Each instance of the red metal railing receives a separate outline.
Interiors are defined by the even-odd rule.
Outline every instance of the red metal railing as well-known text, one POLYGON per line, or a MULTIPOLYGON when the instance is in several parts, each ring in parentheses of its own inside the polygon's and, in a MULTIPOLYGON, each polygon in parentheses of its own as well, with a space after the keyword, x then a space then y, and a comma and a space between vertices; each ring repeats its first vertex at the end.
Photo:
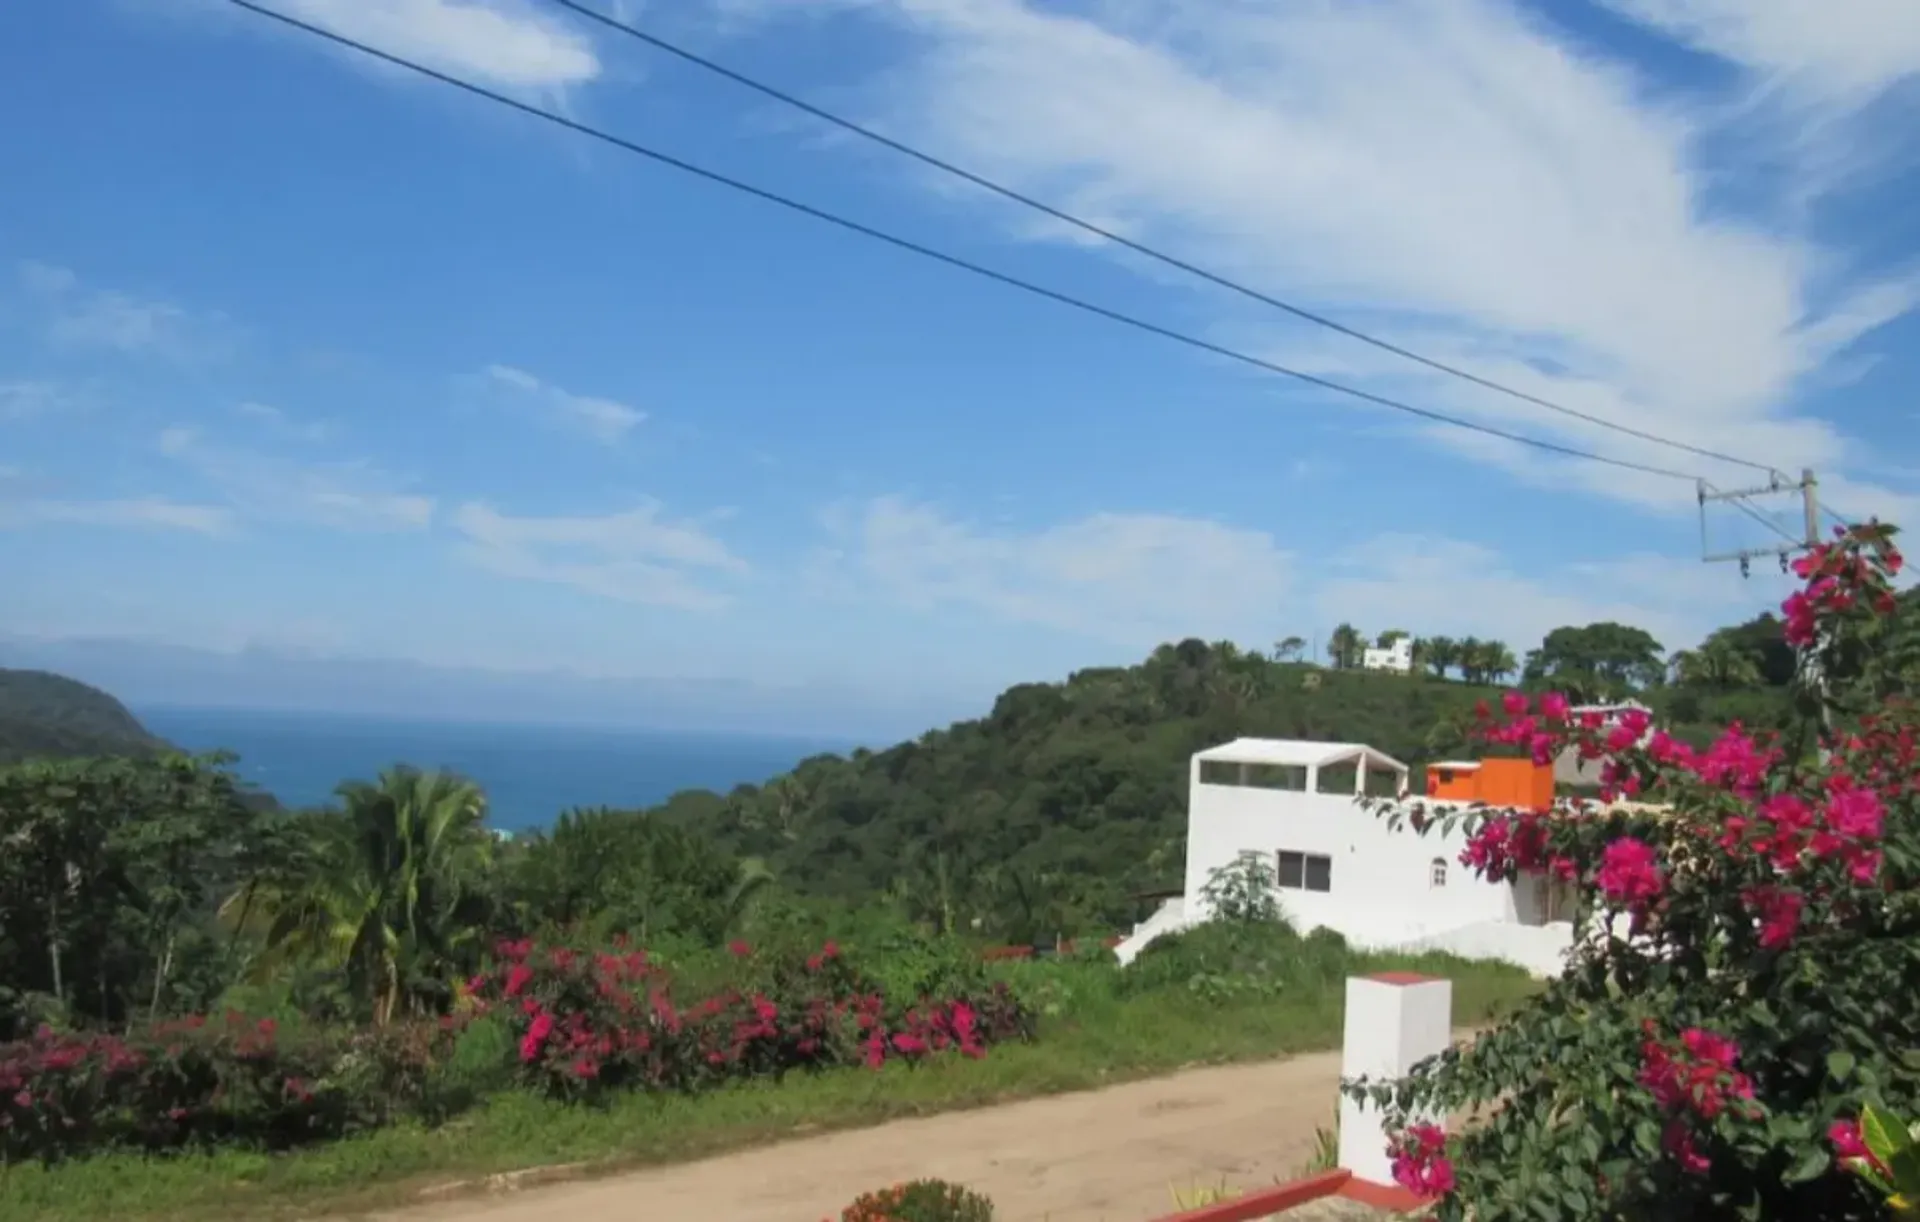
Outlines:
POLYGON ((1394 1212, 1412 1212, 1427 1203, 1404 1189, 1356 1180, 1349 1171, 1337 1169, 1160 1218, 1154 1222, 1247 1222, 1276 1216, 1313 1201, 1338 1196, 1378 1209, 1394 1212))

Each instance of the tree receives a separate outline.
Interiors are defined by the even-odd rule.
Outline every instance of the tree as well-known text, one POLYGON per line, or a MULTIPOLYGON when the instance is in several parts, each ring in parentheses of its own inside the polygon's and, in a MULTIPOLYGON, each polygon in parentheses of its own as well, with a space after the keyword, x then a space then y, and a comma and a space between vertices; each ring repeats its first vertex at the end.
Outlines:
MULTIPOLYGON (((1760 1220, 1883 1218, 1885 1205, 1846 1164, 1860 1157, 1862 1104, 1909 1116, 1920 1102, 1920 1009, 1912 1005, 1913 949, 1920 941, 1920 690, 1874 666, 1904 613, 1889 584, 1902 564, 1888 527, 1859 527, 1796 564, 1808 586, 1787 603, 1786 639, 1813 652, 1825 685, 1802 693, 1839 728, 1818 753, 1734 727, 1703 751, 1656 733, 1641 747, 1645 719, 1631 715, 1615 730, 1590 730, 1572 720, 1565 697, 1512 698, 1490 738, 1608 755, 1607 791, 1661 804, 1559 812, 1446 810, 1416 827, 1468 833, 1461 862, 1492 883, 1545 873, 1570 881, 1581 895, 1566 970, 1541 993, 1473 1041, 1422 1064, 1401 1084, 1355 1084, 1406 1125, 1395 1143, 1395 1179, 1435 1201, 1434 1217, 1492 1222, 1536 1218, 1760 1220), (1458 1137, 1418 1118, 1471 1113, 1476 1119, 1458 1137)), ((1390 822, 1429 812, 1393 810, 1390 822)))
POLYGON ((1416 645, 1416 652, 1420 659, 1432 672, 1435 677, 1444 678, 1451 669, 1460 663, 1460 649, 1458 643, 1445 635, 1424 639, 1416 645))
POLYGON ((1269 924, 1279 921, 1282 915, 1278 896, 1275 872, 1265 854, 1248 851, 1241 853, 1229 864, 1215 868, 1209 875, 1201 891, 1214 920, 1246 924, 1269 924))
POLYGON ((1375 647, 1384 650, 1392 648, 1397 641, 1409 637, 1410 633, 1400 629, 1390 629, 1378 634, 1375 647))
POLYGON ((1761 682, 1761 672, 1758 659, 1725 636, 1716 633, 1695 650, 1677 652, 1672 659, 1676 681, 1686 686, 1723 688, 1753 686, 1761 682))
POLYGON ((344 973, 352 994, 368 1006, 375 1022, 384 1025, 407 1008, 423 1010, 450 993, 448 985, 457 973, 476 964, 485 923, 485 877, 493 841, 484 826, 485 799, 477 785, 449 774, 397 767, 381 774, 376 783, 348 782, 338 789, 344 810, 308 823, 309 844, 299 858, 266 871, 232 894, 222 911, 236 928, 263 927, 262 970, 293 961, 344 973))
POLYGON ((523 932, 594 938, 626 933, 642 941, 672 933, 717 945, 738 920, 753 894, 773 880, 764 859, 733 860, 704 835, 645 812, 590 809, 563 812, 551 831, 515 843, 508 859, 503 891, 523 932))
POLYGON ((261 818, 248 808, 221 759, 167 754, 129 758, 41 761, 0 768, 0 1040, 35 1018, 61 1017, 116 1025, 160 1008, 176 987, 176 953, 206 917, 209 895, 253 859, 265 837, 261 818))
POLYGON ((1276 661, 1292 663, 1299 661, 1306 647, 1306 642, 1298 636, 1288 636, 1277 642, 1273 652, 1276 661))
POLYGON ((1644 630, 1611 622, 1601 622, 1579 627, 1559 627, 1547 634, 1540 647, 1527 655, 1524 677, 1530 685, 1549 684, 1583 700, 1613 699, 1659 683, 1665 674, 1662 645, 1644 630))
POLYGON ((1772 613, 1764 613, 1742 624, 1718 629, 1707 638, 1707 643, 1720 642, 1750 659, 1758 673, 1758 681, 1773 687, 1787 687, 1794 681, 1798 665, 1797 653, 1785 638, 1785 623, 1772 613))
POLYGON ((1517 669, 1517 664, 1510 649, 1502 642, 1469 637, 1457 645, 1457 661, 1467 682, 1478 684, 1498 683, 1517 669))
POLYGON ((1343 622, 1335 628, 1328 641, 1328 654, 1336 669, 1353 669, 1360 665, 1366 645, 1364 636, 1350 624, 1343 622))

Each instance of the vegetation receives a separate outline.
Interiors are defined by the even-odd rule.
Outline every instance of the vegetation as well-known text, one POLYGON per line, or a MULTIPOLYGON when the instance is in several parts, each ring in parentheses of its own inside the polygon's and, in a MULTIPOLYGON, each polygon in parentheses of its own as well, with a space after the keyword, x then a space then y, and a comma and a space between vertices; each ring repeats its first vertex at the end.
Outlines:
MULTIPOLYGON (((1430 1060, 1404 1083, 1370 1090, 1400 1118, 1477 1112, 1486 1119, 1456 1138, 1429 1123, 1408 1123, 1398 1146, 1397 1179, 1436 1200, 1436 1217, 1484 1222, 1526 1218, 1863 1219, 1883 1217, 1908 1142, 1886 1125, 1881 1108, 1909 1116, 1920 1102, 1920 1014, 1912 1004, 1912 982, 1920 976, 1920 720, 1913 665, 1920 624, 1890 584, 1902 565, 1889 527, 1858 527, 1798 562, 1807 586, 1785 604, 1785 638, 1809 653, 1796 704, 1833 726, 1823 741, 1731 728, 1700 750, 1630 719, 1609 731, 1570 715, 1565 696, 1510 697, 1492 739, 1571 745, 1587 758, 1607 756, 1606 790, 1663 804, 1548 817, 1528 812, 1445 812, 1424 826, 1469 826, 1465 864, 1489 879, 1541 871, 1573 882, 1583 897, 1565 974, 1470 1046, 1430 1060)), ((1693 675, 1728 684, 1751 674, 1701 661, 1693 675)))
MULTIPOLYGON (((205 1150, 194 1158, 125 1152, 63 1163, 16 1162, 0 1179, 0 1211, 12 1222, 97 1218, 255 1218, 315 1206, 380 1206, 432 1181, 557 1162, 618 1166, 695 1156, 790 1134, 1104 1084, 1199 1063, 1262 1058, 1334 1045, 1340 1036, 1341 980, 1349 973, 1398 969, 1448 974, 1463 1022, 1499 1014, 1534 987, 1517 969, 1430 956, 1354 955, 1327 937, 1301 938, 1280 922, 1197 929, 1156 944, 1147 972, 1118 968, 1107 951, 985 965, 971 949, 869 912, 845 942, 796 960, 780 947, 798 923, 772 902, 749 918, 755 945, 645 957, 645 970, 691 991, 687 1002, 663 998, 685 1022, 679 1034, 646 1051, 624 1040, 602 1058, 600 1035, 631 1028, 631 1015, 599 991, 599 978, 632 970, 619 948, 556 963, 557 949, 507 946, 474 989, 486 1012, 459 1002, 447 1021, 340 1030, 285 1015, 263 1035, 256 1020, 209 1019, 198 1036, 179 1028, 136 1038, 147 1048, 184 1045, 191 1065, 222 1057, 217 1072, 187 1075, 204 1093, 144 1108, 154 1127, 114 1135, 123 1147, 205 1150), (893 1038, 916 1033, 907 1007, 885 1007, 900 1020, 878 1071, 855 1002, 847 1025, 817 1033, 810 996, 866 996, 875 987, 891 998, 969 987, 984 1058, 938 1050, 939 1007, 918 1007, 922 1045, 893 1038), (255 1087, 279 1081, 264 1065, 300 1068, 309 1099, 255 1087), (321 1064, 340 1040, 355 1040, 350 1077, 321 1064), (541 1012, 568 1016, 551 1024, 529 1060, 525 1047, 541 1012), (761 1032, 757 997, 775 1003, 780 1031, 761 1032), (345 1134, 350 1137, 275 1157, 270 1150, 345 1134), (211 1076, 233 1083, 221 1105, 211 1105, 211 1076), (592 1073, 576 1072, 582 1046, 597 1060, 592 1073)), ((82 1089, 99 1090, 106 1056, 62 1072, 82 1089)), ((629 993, 651 1010, 663 999, 645 987, 629 993)), ((956 1044, 961 1026, 948 1004, 944 1021, 956 1044)), ((125 1126, 131 1107, 98 1108, 125 1126)), ((149 1078, 124 1070, 127 1091, 149 1078)))
MULTIPOLYGON (((1192 640, 1163 646, 1142 664, 1009 689, 988 715, 883 751, 813 759, 759 787, 679 794, 653 811, 568 811, 546 832, 504 842, 487 829, 485 795, 465 779, 401 767, 341 788, 333 808, 284 813, 238 786, 222 760, 169 753, 107 697, 44 675, 0 688, 0 710, 32 706, 50 724, 119 726, 112 736, 6 739, 35 757, 0 768, 0 1196, 7 1218, 269 1211, 274 1190, 354 1197, 430 1176, 564 1157, 660 1159, 763 1138, 802 1121, 825 1126, 1112 1080, 1198 1061, 1274 1055, 1337 1040, 1340 979, 1355 971, 1407 966, 1447 973, 1466 1017, 1526 995, 1529 983, 1509 968, 1357 954, 1330 932, 1300 937, 1279 920, 1266 863, 1249 857, 1211 881, 1221 919, 1156 944, 1124 971, 1101 953, 985 965, 982 944, 1098 941, 1180 876, 1187 755, 1239 734, 1366 741, 1412 763, 1474 749, 1479 710, 1501 697, 1480 682, 1519 672, 1523 688, 1644 701, 1672 732, 1665 760, 1598 743, 1638 771, 1615 778, 1726 816, 1731 743, 1802 724, 1817 694, 1799 681, 1790 640, 1810 640, 1805 604, 1721 632, 1667 664, 1647 634, 1609 623, 1554 631, 1518 665, 1504 644, 1420 639, 1410 677, 1307 665, 1298 637, 1267 655, 1192 640), (1681 776, 1680 760, 1718 760, 1706 780, 1681 776)), ((1610 941, 1467 1069, 1426 1080, 1435 1092, 1518 1091, 1507 1125, 1566 1125, 1571 1095, 1518 1075, 1558 1031, 1599 1045, 1620 1035, 1622 996, 1661 1022, 1700 1021, 1729 979, 1746 991, 1807 989, 1876 1017, 1740 1032, 1756 1094, 1787 1127, 1767 1138, 1726 1137, 1740 1157, 1714 1164, 1756 1174, 1819 1112, 1873 1088, 1893 1107, 1910 1107, 1903 1068, 1865 1046, 1899 965, 1857 956, 1857 921, 1906 919, 1849 891, 1798 902, 1840 941, 1749 951, 1735 917, 1771 884, 1685 856, 1676 824, 1574 823, 1565 858, 1605 896, 1595 855, 1628 835, 1712 883, 1665 864, 1657 930, 1716 931, 1671 962, 1610 941), (1818 1035, 1854 1058, 1853 1096, 1760 1074, 1751 1058, 1796 1056, 1818 1035), (1835 963, 1861 967, 1859 992, 1831 984, 1835 963)), ((1844 634, 1824 637, 1827 714, 1846 729, 1920 679, 1915 603, 1878 591, 1844 634)), ((1780 792, 1814 791, 1829 775, 1790 737, 1765 774, 1780 792)), ((1644 1105, 1616 1105, 1608 1155, 1638 1149, 1644 1105)), ((1485 833, 1487 870, 1518 853, 1507 828, 1485 833)), ((1885 877, 1905 879, 1914 851, 1889 834, 1885 877)), ((1533 749, 1530 736, 1508 731, 1493 750, 1533 749)), ((1462 1194, 1486 1183, 1460 1153, 1462 1194)), ((1478 1197, 1475 1216, 1502 1217, 1494 1197, 1478 1197)))
POLYGON ((1920 1215, 1920 1122, 1908 1124, 1867 1104, 1858 1119, 1838 1121, 1830 1132, 1837 1160, 1850 1172, 1860 1177, 1886 1197, 1888 1207, 1899 1222, 1909 1222, 1920 1215))
POLYGON ((166 744, 146 731, 119 701, 99 690, 69 678, 45 672, 0 668, 0 766, 34 758, 145 755, 166 749, 166 744))
POLYGON ((1306 648, 1298 636, 1279 641, 1274 656, 1193 640, 1162 646, 1138 666, 1079 671, 1060 684, 1021 684, 1000 695, 990 713, 883 751, 816 757, 762 786, 742 786, 729 795, 683 794, 662 810, 677 822, 711 829, 733 853, 755 857, 808 894, 844 900, 887 893, 929 923, 1021 943, 1123 926, 1145 914, 1146 898, 1178 888, 1183 857, 1186 761, 1191 752, 1242 735, 1365 742, 1413 765, 1486 749, 1473 738, 1475 708, 1501 695, 1490 683, 1515 674, 1526 691, 1560 690, 1579 700, 1638 699, 1676 738, 1702 746, 1732 722, 1774 731, 1794 725, 1793 656, 1780 618, 1766 616, 1721 630, 1667 664, 1660 643, 1640 629, 1607 623, 1555 629, 1518 666, 1506 644, 1476 640, 1416 639, 1417 676, 1354 670, 1367 639, 1356 630, 1334 634, 1332 670, 1295 661, 1306 648))
POLYGON ((959 1185, 931 1179, 914 1181, 863 1195, 841 1211, 840 1222, 992 1222, 995 1210, 988 1199, 959 1185))

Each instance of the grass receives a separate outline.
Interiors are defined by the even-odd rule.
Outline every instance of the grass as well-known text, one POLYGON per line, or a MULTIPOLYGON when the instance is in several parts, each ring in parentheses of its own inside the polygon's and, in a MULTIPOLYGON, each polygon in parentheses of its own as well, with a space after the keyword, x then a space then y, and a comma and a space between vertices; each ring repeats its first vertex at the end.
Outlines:
MULTIPOLYGON (((116 1154, 49 1168, 31 1163, 0 1169, 0 1217, 10 1222, 76 1222, 104 1218, 148 1222, 270 1219, 395 1205, 433 1184, 534 1167, 585 1163, 594 1174, 700 1157, 800 1135, 1108 1085, 1197 1065, 1268 1059, 1338 1046, 1343 995, 1337 980, 1265 997, 1202 1005, 1186 990, 1163 989, 1127 996, 1114 967, 1093 963, 1015 963, 1003 970, 1043 1013, 1040 1038, 1035 1044, 999 1047, 980 1062, 956 1057, 876 1071, 851 1069, 750 1084, 692 1097, 632 1095, 595 1110, 506 1093, 438 1128, 406 1125, 278 1157, 242 1151, 162 1158, 116 1154)), ((1533 984, 1513 969, 1434 956, 1356 956, 1346 971, 1420 970, 1454 979, 1456 1021, 1477 1024, 1531 992, 1533 984)))

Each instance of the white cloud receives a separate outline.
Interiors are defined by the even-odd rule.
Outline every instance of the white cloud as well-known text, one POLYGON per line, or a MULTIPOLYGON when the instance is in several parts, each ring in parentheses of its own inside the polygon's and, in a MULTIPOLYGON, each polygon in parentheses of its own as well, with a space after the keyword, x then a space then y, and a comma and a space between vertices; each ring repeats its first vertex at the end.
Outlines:
POLYGON ((564 425, 606 444, 616 443, 647 418, 643 411, 612 399, 576 394, 547 383, 520 369, 496 364, 488 367, 483 373, 495 384, 532 398, 564 425))
POLYGON ((1229 637, 1263 632, 1290 589, 1292 564, 1270 535, 1201 519, 1155 514, 1100 513, 1033 531, 992 530, 948 517, 936 508, 885 496, 863 506, 831 510, 826 521, 835 549, 821 557, 815 576, 827 582, 851 582, 856 594, 875 589, 914 609, 961 606, 1014 622, 1040 624, 1143 649, 1173 636, 1229 637))
POLYGON ((41 523, 186 532, 212 536, 230 534, 235 524, 231 511, 221 506, 184 503, 160 496, 131 499, 81 501, 71 500, 34 500, 10 510, 0 504, 0 525, 41 523))
POLYGON ((594 81, 602 67, 590 39, 559 16, 541 11, 531 0, 280 0, 281 11, 326 29, 441 70, 515 92, 559 92, 594 81))
POLYGON ((861 506, 838 506, 826 516, 833 549, 818 557, 812 574, 820 590, 864 601, 880 596, 921 613, 952 606, 1007 621, 1052 627, 1142 652, 1161 642, 1195 636, 1261 645, 1289 632, 1325 639, 1334 624, 1348 620, 1371 635, 1395 627, 1421 634, 1502 639, 1521 655, 1554 627, 1610 620, 1644 627, 1670 648, 1689 647, 1710 630, 1777 606, 1790 582, 1763 566, 1743 580, 1735 566, 1643 554, 1522 572, 1490 548, 1448 538, 1386 534, 1304 567, 1266 534, 1201 519, 1166 515, 1101 513, 1030 531, 985 529, 900 498, 885 497, 861 506))
MULTIPOLYGON (((1789 468, 1844 462, 1849 444, 1833 423, 1790 413, 1795 391, 1868 333, 1915 306, 1920 280, 1904 270, 1881 279, 1848 277, 1843 255, 1782 224, 1764 203, 1730 208, 1721 175, 1732 163, 1765 162, 1770 149, 1748 142, 1713 162, 1729 114, 1728 98, 1687 102, 1503 0, 1395 0, 1349 5, 1155 0, 1058 6, 1011 0, 836 0, 839 5, 889 17, 915 35, 913 57, 885 77, 873 107, 890 130, 968 166, 1160 247, 1554 400, 1654 433, 1789 468)), ((1810 0, 1623 0, 1668 30, 1827 81, 1822 94, 1883 92, 1920 62, 1907 43, 1920 9, 1901 0, 1867 0, 1843 17, 1810 0), (1886 46, 1869 13, 1887 10, 1886 46)), ((1731 482, 1739 469, 1604 432, 1263 313, 1222 313, 1270 346, 1309 345, 1414 399, 1507 427, 1731 482)), ((1658 491, 1595 467, 1577 476, 1585 487, 1627 500, 1690 504, 1684 484, 1658 491)), ((822 8, 743 2, 765 18, 822 8)), ((1054 232, 1009 212, 1024 237, 1054 232)))
POLYGON ((161 432, 159 450, 189 468, 215 488, 245 516, 311 523, 342 530, 397 531, 424 529, 433 520, 434 498, 408 490, 404 482, 365 461, 294 462, 268 452, 210 442, 193 429, 175 426, 161 432))
POLYGON ((668 519, 657 504, 647 502, 629 510, 598 516, 517 517, 503 514, 482 503, 466 503, 453 514, 452 525, 465 538, 460 551, 471 562, 504 576, 568 586, 615 601, 697 610, 725 608, 732 600, 729 593, 712 585, 716 579, 745 577, 750 567, 721 541, 692 521, 668 519))
POLYGON ((144 298, 118 290, 89 288, 70 269, 32 261, 20 264, 17 279, 28 309, 49 343, 66 349, 154 356, 181 362, 205 361, 230 354, 237 342, 237 330, 223 314, 192 311, 174 302, 144 298))
POLYGON ((1906 0, 1851 0, 1837 5, 1826 0, 1602 0, 1617 11, 1696 48, 1743 66, 1772 82, 1814 100, 1853 107, 1867 103, 1920 71, 1920 8, 1906 0))
POLYGON ((234 404, 234 414, 255 422, 274 433, 304 442, 318 442, 327 438, 332 430, 326 422, 298 419, 281 409, 272 405, 250 400, 234 404))

